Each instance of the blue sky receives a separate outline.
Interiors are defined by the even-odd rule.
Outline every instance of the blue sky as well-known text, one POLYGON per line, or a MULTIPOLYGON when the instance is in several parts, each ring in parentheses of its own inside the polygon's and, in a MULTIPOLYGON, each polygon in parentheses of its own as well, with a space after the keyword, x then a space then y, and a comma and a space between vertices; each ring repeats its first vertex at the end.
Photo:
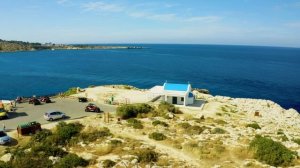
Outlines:
POLYGON ((218 44, 259 45, 300 47, 300 0, 164 0, 91 0, 0 0, 0 38, 8 40, 18 40, 40 42, 71 43, 151 43, 218 44))

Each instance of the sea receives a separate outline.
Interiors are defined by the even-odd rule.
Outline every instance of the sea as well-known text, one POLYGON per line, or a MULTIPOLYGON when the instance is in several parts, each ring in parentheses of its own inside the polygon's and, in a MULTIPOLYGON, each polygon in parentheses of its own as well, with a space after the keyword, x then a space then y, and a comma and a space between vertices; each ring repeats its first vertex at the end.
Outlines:
POLYGON ((195 88, 199 88, 208 89, 212 95, 220 95, 233 97, 267 99, 271 100, 279 104, 286 109, 293 108, 300 111, 300 48, 269 47, 247 46, 213 45, 186 45, 164 44, 125 44, 125 46, 142 46, 144 49, 119 49, 97 50, 51 50, 16 52, 6 52, 0 53, 0 99, 14 99, 18 96, 49 95, 65 91, 71 87, 80 87, 84 88, 93 85, 122 84, 132 85, 139 88, 150 88, 156 85, 163 85, 164 82, 177 83, 189 83, 195 88))

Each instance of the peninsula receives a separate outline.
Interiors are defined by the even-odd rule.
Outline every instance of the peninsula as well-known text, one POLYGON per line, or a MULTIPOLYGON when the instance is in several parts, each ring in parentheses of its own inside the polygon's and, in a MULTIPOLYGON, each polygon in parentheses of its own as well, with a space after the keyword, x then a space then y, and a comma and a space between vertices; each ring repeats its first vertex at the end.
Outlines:
POLYGON ((73 44, 75 45, 67 44, 62 44, 46 43, 44 44, 40 43, 36 43, 20 41, 13 41, 1 40, 0 38, 0 52, 8 52, 23 51, 27 51, 46 50, 71 50, 90 49, 141 49, 144 47, 136 46, 124 46, 118 45, 120 46, 114 45, 91 45, 73 44))

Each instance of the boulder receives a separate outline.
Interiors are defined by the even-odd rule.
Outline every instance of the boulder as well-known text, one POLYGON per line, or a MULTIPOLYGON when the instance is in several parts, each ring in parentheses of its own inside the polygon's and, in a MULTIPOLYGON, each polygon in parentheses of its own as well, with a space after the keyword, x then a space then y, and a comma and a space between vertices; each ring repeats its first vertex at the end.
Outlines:
POLYGON ((12 154, 10 153, 8 153, 4 155, 0 158, 1 161, 6 162, 10 161, 10 160, 12 156, 12 154))

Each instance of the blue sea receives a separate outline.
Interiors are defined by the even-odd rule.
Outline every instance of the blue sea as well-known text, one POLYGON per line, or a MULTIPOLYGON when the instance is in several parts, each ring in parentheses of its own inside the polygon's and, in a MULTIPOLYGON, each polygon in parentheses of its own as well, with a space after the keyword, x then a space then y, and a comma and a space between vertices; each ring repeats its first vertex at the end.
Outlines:
POLYGON ((268 99, 275 101, 285 108, 294 108, 300 111, 300 48, 294 48, 239 46, 211 45, 133 45, 146 47, 144 49, 92 50, 61 50, 49 51, 51 50, 20 52, 0 53, 0 99, 13 99, 18 96, 45 95, 61 92, 71 87, 86 87, 90 85, 119 84, 127 84, 142 88, 150 88, 155 85, 162 85, 165 81, 177 83, 191 83, 194 88, 206 88, 214 95, 221 95, 233 97, 268 99))

